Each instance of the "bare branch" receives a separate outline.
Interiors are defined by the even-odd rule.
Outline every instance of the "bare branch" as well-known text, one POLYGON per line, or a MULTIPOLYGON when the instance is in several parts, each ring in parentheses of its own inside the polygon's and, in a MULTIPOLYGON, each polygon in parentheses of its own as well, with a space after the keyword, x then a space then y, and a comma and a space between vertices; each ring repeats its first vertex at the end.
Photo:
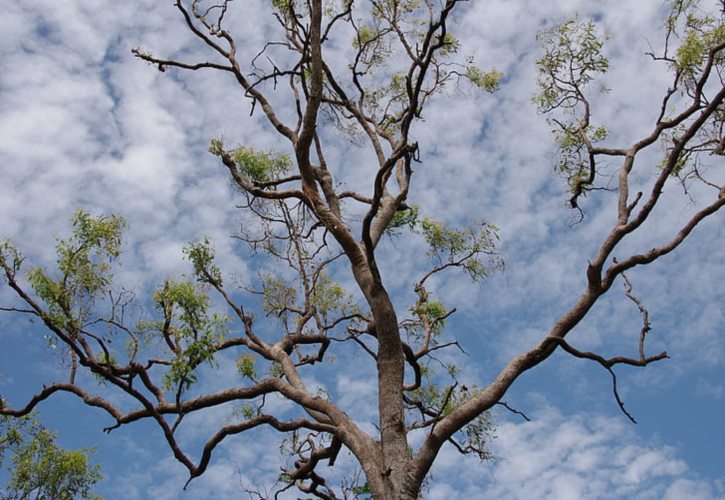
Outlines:
POLYGON ((513 408, 504 401, 500 401, 495 404, 502 406, 512 413, 516 414, 522 417, 525 421, 530 422, 531 422, 531 420, 526 414, 521 411, 517 410, 513 408))

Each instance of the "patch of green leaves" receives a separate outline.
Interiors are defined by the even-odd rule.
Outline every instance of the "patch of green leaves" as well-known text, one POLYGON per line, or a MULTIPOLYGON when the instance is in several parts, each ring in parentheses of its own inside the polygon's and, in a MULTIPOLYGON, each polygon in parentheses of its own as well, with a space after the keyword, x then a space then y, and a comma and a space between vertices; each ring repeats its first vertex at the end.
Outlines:
POLYGON ((13 245, 10 240, 6 239, 0 241, 0 267, 2 267, 9 276, 14 277, 21 267, 24 260, 24 258, 20 252, 13 245))
POLYGON ((250 405, 244 405, 240 408, 239 412, 244 419, 248 420, 257 416, 257 411, 250 405))
POLYGON ((248 379, 253 380, 257 377, 257 373, 255 365, 257 359, 251 354, 244 354, 237 359, 236 364, 237 370, 241 376, 248 379))
POLYGON ((268 276, 263 279, 263 309, 266 315, 274 314, 281 315, 288 309, 296 306, 297 293, 295 288, 289 286, 284 280, 272 276, 268 276))
POLYGON ((155 293, 154 300, 164 316, 164 323, 160 325, 162 329, 167 328, 167 334, 171 337, 178 348, 169 370, 165 375, 165 386, 167 390, 180 384, 187 390, 197 380, 193 371, 204 362, 212 366, 218 343, 224 340, 227 330, 228 317, 214 313, 210 315, 208 311, 209 298, 206 290, 198 284, 188 281, 167 280, 162 288, 155 293))
POLYGON ((45 269, 35 268, 29 272, 29 281, 34 291, 48 306, 51 319, 62 327, 66 327, 73 322, 80 323, 87 318, 90 307, 97 296, 107 290, 112 280, 111 270, 112 264, 120 255, 121 237, 126 224, 123 218, 115 216, 107 217, 101 216, 95 217, 79 209, 72 218, 73 230, 69 239, 59 239, 56 246, 58 277, 51 277, 45 269))
POLYGON ((225 153, 229 153, 234 162, 238 165, 242 176, 251 181, 261 183, 268 182, 276 179, 281 175, 289 171, 292 165, 291 159, 289 155, 276 153, 269 151, 261 151, 251 147, 241 146, 235 149, 228 151, 224 149, 223 139, 211 139, 208 151, 215 156, 220 156, 225 153))
MULTIPOLYGON (((108 355, 104 352, 105 353, 101 353, 97 358, 98 363, 104 365, 114 366, 117 362, 116 358, 112 355, 108 355)), ((101 374, 92 371, 92 374, 96 380, 99 385, 106 385, 107 381, 101 374)))
POLYGON ((403 210, 396 211, 386 229, 387 233, 392 236, 396 236, 401 233, 401 229, 407 228, 413 231, 418 223, 419 213, 419 205, 414 205, 403 210))
POLYGON ((495 225, 480 221, 462 230, 453 229, 440 222, 425 218, 420 221, 419 229, 429 246, 428 254, 436 260, 439 265, 449 264, 461 267, 467 272, 472 280, 477 281, 487 277, 488 269, 483 265, 482 255, 493 255, 495 248, 495 244, 498 239, 498 229, 495 225))
POLYGON ((500 83, 503 77, 503 73, 494 68, 488 71, 484 71, 476 66, 470 64, 466 69, 464 76, 476 86, 487 92, 492 93, 496 91, 500 87, 500 83))
POLYGON ((274 7, 280 11, 286 11, 290 9, 290 8, 294 6, 294 0, 271 0, 271 2, 274 7))
POLYGON ((537 82, 541 91, 531 99, 543 113, 559 108, 571 109, 580 98, 579 94, 593 79, 598 74, 605 73, 609 68, 609 62, 602 52, 605 38, 598 34, 594 21, 582 22, 578 17, 566 21, 560 26, 539 32, 537 39, 546 53, 537 63, 539 74, 537 82))
MULTIPOLYGON (((558 163, 556 169, 566 176, 570 187, 570 191, 575 192, 583 181, 589 177, 590 168, 588 154, 585 143, 584 137, 593 145, 604 140, 608 134, 607 127, 590 125, 581 131, 581 126, 578 124, 565 130, 560 128, 554 129, 554 137, 558 147, 558 163)), ((587 193, 583 190, 582 194, 587 193)))
MULTIPOLYGON (((721 19, 716 19, 710 16, 700 17, 690 12, 686 16, 684 37, 676 52, 675 59, 676 66, 686 76, 692 78, 700 72, 705 61, 709 50, 725 41, 725 25, 721 19)), ((721 66, 724 58, 720 56, 718 61, 721 66)))
POLYGON ((185 257, 192 263, 197 280, 203 283, 207 283, 222 286, 221 270, 214 264, 215 252, 209 237, 205 237, 203 240, 186 245, 183 250, 185 257))
POLYGON ((9 453, 11 466, 7 467, 10 475, 5 491, 0 493, 1 498, 16 499, 36 498, 45 499, 66 499, 77 498, 97 500, 101 498, 90 491, 102 477, 99 466, 90 464, 88 454, 94 450, 84 449, 74 451, 61 449, 56 443, 56 434, 46 429, 31 417, 16 418, 0 416, 0 466, 4 463, 5 455, 9 453))
POLYGON ((439 55, 445 56, 457 53, 461 46, 461 41, 450 32, 446 32, 443 38, 443 46, 439 50, 439 55))
POLYGON ((217 156, 221 156, 225 152, 224 148, 223 139, 220 138, 210 139, 210 144, 208 150, 212 155, 217 156))
POLYGON ((212 365, 216 348, 216 338, 207 333, 203 335, 199 338, 188 343, 180 356, 173 360, 169 371, 164 374, 164 389, 169 390, 180 385, 187 391, 197 380, 197 376, 192 372, 200 365, 205 362, 212 365))
POLYGON ((291 167, 291 159, 289 155, 274 153, 270 151, 259 151, 253 148, 242 146, 231 152, 232 157, 239 167, 242 175, 253 181, 262 182, 268 182, 287 172, 291 167))
POLYGON ((330 315, 335 313, 348 314, 354 310, 355 306, 352 295, 339 284, 330 279, 328 275, 324 272, 319 275, 311 295, 311 303, 326 322, 330 315))
POLYGON ((379 31, 375 28, 366 26, 361 26, 357 31, 352 43, 353 47, 357 50, 365 47, 377 39, 380 35, 379 31))
POLYGON ((417 304, 411 311, 421 319, 431 324, 433 333, 439 333, 445 326, 445 322, 444 318, 448 312, 442 302, 429 300, 417 304))
POLYGON ((373 10, 373 16, 375 19, 390 18, 396 15, 401 16, 401 17, 412 13, 419 9, 421 5, 420 0, 382 0, 375 3, 373 10))

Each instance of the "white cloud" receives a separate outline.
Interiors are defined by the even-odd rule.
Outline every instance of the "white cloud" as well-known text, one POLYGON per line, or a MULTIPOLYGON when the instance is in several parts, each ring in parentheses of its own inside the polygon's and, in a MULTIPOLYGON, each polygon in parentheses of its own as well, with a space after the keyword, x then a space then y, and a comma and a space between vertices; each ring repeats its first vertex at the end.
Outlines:
MULTIPOLYGON (((284 151, 289 147, 265 124, 259 110, 249 119, 250 104, 226 74, 161 72, 130 57, 129 48, 140 45, 158 54, 205 60, 209 55, 188 34, 169 3, 151 1, 107 2, 31 0, 7 5, 0 20, 1 88, 0 130, 0 237, 12 236, 36 264, 53 262, 54 234, 67 232, 69 216, 76 207, 127 216, 130 226, 126 256, 118 277, 140 290, 152 289, 160 280, 189 270, 179 251, 187 241, 211 234, 222 266, 244 281, 257 273, 258 261, 247 261, 231 237, 239 227, 238 194, 229 188, 223 167, 205 152, 209 137, 223 136, 231 142, 284 151)), ((586 262, 613 221, 612 198, 589 198, 583 205, 588 215, 582 224, 571 227, 564 182, 552 174, 553 152, 547 124, 529 103, 535 89, 536 31, 575 13, 598 18, 611 36, 608 51, 613 67, 605 82, 613 92, 595 99, 597 119, 612 126, 611 144, 627 144, 651 130, 655 104, 668 84, 666 73, 643 53, 658 37, 661 2, 512 2, 498 0, 463 4, 464 13, 455 20, 455 32, 482 68, 496 67, 507 75, 501 91, 492 97, 460 89, 433 101, 414 131, 424 160, 416 168, 410 201, 423 204, 423 214, 461 224, 483 216, 500 226, 507 270, 476 287, 464 282, 460 274, 441 275, 430 288, 464 319, 449 322, 471 356, 465 360, 465 376, 476 379, 497 370, 505 360, 536 343, 584 286, 586 262)), ((550 410, 530 424, 503 424, 493 445, 501 461, 461 474, 458 484, 447 480, 462 467, 479 467, 445 448, 430 490, 431 498, 479 497, 479 488, 485 487, 491 498, 587 498, 608 497, 716 498, 723 485, 698 478, 670 447, 645 443, 616 418, 576 415, 567 417, 550 410)), ((653 368, 629 380, 656 393, 705 365, 722 370, 725 354, 722 301, 725 291, 722 256, 723 226, 718 219, 694 231, 692 243, 647 270, 630 272, 636 291, 652 313, 651 353, 667 348, 675 359, 663 370, 653 368)), ((211 469, 184 498, 233 495, 237 463, 247 466, 265 455, 266 468, 245 470, 240 481, 253 485, 273 482, 278 472, 277 436, 270 432, 255 442, 234 440, 220 451, 211 469)), ((616 283, 610 297, 596 306, 570 339, 577 347, 635 353, 641 318, 616 283)), ((374 406, 365 396, 375 393, 376 380, 361 365, 369 360, 363 355, 352 363, 344 357, 321 377, 305 379, 341 394, 341 405, 373 433, 374 406)), ((411 279, 420 277, 427 264, 420 239, 404 237, 381 248, 385 278, 404 314, 412 296, 411 279)), ((343 186, 370 190, 371 154, 335 131, 326 136, 334 145, 327 157, 343 186)), ((655 242, 665 241, 696 207, 677 189, 667 189, 657 221, 626 243, 626 252, 647 250, 655 242)), ((181 467, 169 460, 115 480, 128 489, 129 499, 176 494, 185 478, 181 467), (161 476, 163 485, 151 486, 161 476)), ((244 36, 240 59, 255 54, 271 32, 265 3, 246 1, 228 20, 244 36)), ((585 392, 576 367, 558 369, 551 390, 585 392)), ((226 418, 226 409, 197 420, 185 438, 194 443, 226 418)), ((226 363, 213 381, 202 377, 203 390, 240 383, 231 363, 226 363)), ((701 395, 721 399, 723 388, 702 377, 697 387, 701 395)), ((329 52, 339 68, 346 68, 345 45, 329 52)), ((293 115, 279 92, 271 98, 285 118, 293 115)), ((655 160, 654 156, 638 164, 641 183, 655 160)), ((290 405, 271 398, 269 407, 285 414, 290 405)), ((351 224, 359 224, 359 209, 349 208, 351 224)))
POLYGON ((454 495, 485 499, 491 498, 516 499, 552 499, 675 498, 678 493, 682 498, 715 499, 724 494, 722 478, 714 481, 698 478, 678 455, 676 449, 662 444, 643 442, 620 415, 613 417, 584 413, 564 415, 548 406, 532 414, 533 422, 505 422, 496 429, 496 438, 490 441, 490 447, 496 457, 494 462, 484 466, 477 465, 475 460, 462 458, 451 449, 445 449, 433 472, 434 481, 426 498, 441 499, 454 495))

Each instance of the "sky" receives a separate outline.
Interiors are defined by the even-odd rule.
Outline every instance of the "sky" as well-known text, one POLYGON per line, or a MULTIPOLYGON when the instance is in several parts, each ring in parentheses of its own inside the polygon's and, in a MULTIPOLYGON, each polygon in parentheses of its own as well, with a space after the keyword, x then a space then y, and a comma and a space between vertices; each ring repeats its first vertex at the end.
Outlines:
MULTIPOLYGON (((70 217, 78 207, 96 214, 120 214, 128 221, 122 266, 116 270, 117 282, 136 293, 140 304, 165 278, 191 272, 180 251, 187 242, 210 235, 223 271, 244 283, 272 265, 253 257, 231 236, 248 221, 218 159, 206 152, 210 138, 223 136, 228 142, 284 151, 284 143, 227 76, 208 72, 160 71, 132 57, 131 48, 141 47, 161 56, 203 61, 209 56, 187 31, 170 2, 87 0, 2 2, 0 37, 0 238, 11 238, 34 265, 52 266, 55 236, 68 233, 70 217)), ((460 311, 449 321, 447 334, 458 339, 469 355, 442 354, 461 364, 464 378, 480 386, 491 380, 511 357, 536 344, 584 288, 586 264, 615 219, 613 196, 601 192, 581 202, 586 216, 580 224, 567 205, 566 181, 554 172, 555 150, 548 124, 530 102, 536 88, 537 32, 574 15, 595 20, 608 39, 605 49, 612 68, 601 82, 610 90, 593 98, 595 121, 610 128, 606 145, 625 146, 648 134, 657 116, 658 103, 670 82, 669 72, 644 53, 662 43, 665 1, 495 1, 463 3, 449 25, 462 42, 461 53, 505 74, 500 90, 492 95, 461 86, 434 98, 413 131, 422 153, 408 200, 421 206, 423 215, 459 225, 483 218, 499 226, 504 269, 476 285, 455 274, 440 277, 431 285, 435 295, 460 311)), ((666 350, 672 358, 641 369, 617 368, 620 394, 638 424, 629 423, 612 397, 610 375, 599 366, 559 353, 518 380, 504 399, 532 420, 494 410, 495 434, 489 445, 495 459, 484 464, 444 446, 426 488, 426 498, 639 498, 704 499, 725 497, 725 313, 724 217, 720 213, 701 224, 675 253, 630 273, 635 292, 651 312, 650 354, 666 350)), ((208 471, 183 491, 186 476, 153 426, 142 422, 105 434, 108 417, 68 397, 56 397, 39 407, 41 418, 66 447, 94 447, 106 477, 96 492, 112 499, 195 499, 245 497, 244 489, 271 490, 280 470, 279 435, 265 429, 229 440, 218 450, 208 471)), ((63 368, 46 344, 42 327, 6 313, 0 316, 0 395, 18 407, 44 384, 63 378, 63 368)), ((636 355, 641 318, 618 282, 568 338, 574 346, 608 355, 636 355)), ((324 388, 368 430, 373 430, 375 381, 363 357, 350 357, 308 376, 308 385, 324 388)), ((688 194, 674 183, 668 185, 652 221, 623 246, 622 256, 665 242, 709 198, 697 185, 688 194)), ((412 286, 426 269, 419 237, 384 240, 380 249, 383 277, 403 312, 414 299, 412 286)), ((268 1, 236 0, 228 18, 240 41, 240 60, 249 61, 274 34, 268 1)), ((325 131, 334 143, 327 158, 345 185, 369 186, 372 169, 368 150, 343 135, 325 131)), ((183 435, 191 449, 230 417, 227 407, 194 419, 183 435)), ((202 373, 199 391, 240 384, 231 359, 224 358, 216 371, 202 373)), ((646 155, 635 178, 638 184, 650 179, 658 158, 646 155)), ((344 47, 332 45, 327 56, 337 64, 346 64, 344 47)), ((5 286, 0 289, 0 307, 15 303, 5 286)), ((709 174, 721 185, 725 180, 721 161, 709 174)), ((354 470, 347 456, 335 475, 354 470)), ((289 409, 284 401, 271 402, 282 413, 289 409)))

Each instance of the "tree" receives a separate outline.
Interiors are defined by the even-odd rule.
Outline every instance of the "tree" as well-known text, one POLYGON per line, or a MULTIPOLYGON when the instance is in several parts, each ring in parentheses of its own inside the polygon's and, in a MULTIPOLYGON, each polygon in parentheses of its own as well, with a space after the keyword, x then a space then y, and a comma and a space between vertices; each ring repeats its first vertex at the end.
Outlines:
POLYGON ((174 456, 188 469, 191 480, 205 472, 216 446, 226 438, 265 425, 287 434, 288 451, 295 459, 281 480, 319 498, 339 497, 318 466, 324 462, 332 465, 343 446, 358 460, 366 480, 347 491, 383 499, 416 498, 441 447, 449 442, 460 451, 487 459, 486 439, 492 425, 488 414, 520 375, 549 358, 558 349, 599 364, 611 373, 616 401, 630 418, 616 389, 615 365, 644 366, 667 357, 667 353, 645 354, 650 313, 635 295, 625 272, 653 262, 676 249, 704 219, 715 214, 725 203, 725 189, 710 177, 723 151, 724 93, 722 77, 725 30, 721 16, 703 11, 699 2, 675 1, 666 30, 666 43, 651 59, 670 68, 672 78, 650 132, 624 145, 606 144, 608 129, 592 121, 598 100, 596 82, 609 68, 595 24, 576 19, 539 34, 544 53, 539 62, 540 92, 533 101, 549 117, 560 153, 558 167, 570 186, 569 205, 583 215, 583 205, 605 190, 616 195, 615 220, 585 269, 587 285, 568 310, 543 333, 540 342, 510 360, 490 384, 459 383, 455 365, 439 369, 434 353, 458 345, 445 323, 456 310, 431 294, 431 277, 455 271, 479 281, 502 265, 496 247, 497 227, 483 220, 457 230, 425 215, 425 208, 408 203, 420 150, 414 128, 430 101, 450 88, 472 86, 493 93, 504 77, 497 69, 484 70, 460 55, 460 43, 448 28, 462 1, 372 0, 368 2, 272 1, 281 36, 265 45, 247 67, 237 58, 241 42, 224 23, 232 4, 175 1, 183 22, 211 55, 200 62, 161 57, 137 48, 133 54, 161 70, 214 70, 231 76, 292 152, 263 151, 249 145, 229 146, 222 137, 211 139, 209 150, 228 171, 256 222, 237 235, 257 254, 278 261, 287 271, 263 277, 244 293, 236 291, 217 264, 211 240, 194 241, 185 248, 195 279, 166 280, 153 295, 156 316, 132 323, 127 314, 132 295, 112 287, 112 265, 120 253, 123 219, 76 213, 72 237, 58 240, 57 272, 34 268, 24 275, 22 253, 10 242, 3 243, 0 259, 7 283, 25 305, 4 308, 35 317, 49 329, 53 344, 66 350, 70 368, 69 382, 48 385, 20 409, 2 408, 2 414, 21 417, 55 392, 68 392, 109 413, 120 427, 145 418, 157 422, 174 456), (357 348, 369 356, 377 377, 378 433, 367 433, 328 396, 308 390, 302 376, 334 354, 343 356, 357 348), (638 357, 607 357, 575 348, 566 338, 620 277, 642 316, 638 357), (395 307, 379 265, 381 242, 405 231, 417 233, 427 244, 431 267, 410 284, 417 297, 409 310, 395 307), (654 217, 665 185, 678 183, 703 187, 700 209, 666 241, 653 241, 649 251, 631 251, 626 245, 654 217), (216 431, 196 459, 182 449, 176 435, 186 416, 231 402, 242 402, 240 418, 216 431), (344 166, 328 164, 326 150, 338 137, 329 128, 368 145, 374 168, 365 191, 340 189, 344 166), (200 372, 227 352, 235 353, 242 384, 209 395, 193 392, 200 372), (90 371, 110 389, 120 391, 138 404, 134 410, 123 410, 75 381, 78 368, 90 371), (296 404, 296 413, 275 414, 264 405, 275 394, 296 404), (351 47, 346 62, 326 59, 322 50, 343 41, 351 47), (230 316, 212 312, 212 296, 221 297, 230 316), (422 444, 412 449, 409 435, 423 432, 422 444), (258 303, 272 326, 251 311, 258 303), (126 350, 110 339, 125 336, 126 350), (352 280, 355 290, 346 290, 339 282, 352 280))
POLYGON ((12 466, 7 468, 11 475, 6 490, 1 494, 3 499, 12 500, 17 499, 22 500, 30 498, 44 499, 99 498, 89 490, 102 478, 98 465, 93 466, 89 464, 87 454, 90 450, 71 451, 60 448, 56 443, 56 435, 41 425, 30 416, 15 419, 4 415, 0 421, 0 466, 6 457, 6 452, 10 451, 12 466))

